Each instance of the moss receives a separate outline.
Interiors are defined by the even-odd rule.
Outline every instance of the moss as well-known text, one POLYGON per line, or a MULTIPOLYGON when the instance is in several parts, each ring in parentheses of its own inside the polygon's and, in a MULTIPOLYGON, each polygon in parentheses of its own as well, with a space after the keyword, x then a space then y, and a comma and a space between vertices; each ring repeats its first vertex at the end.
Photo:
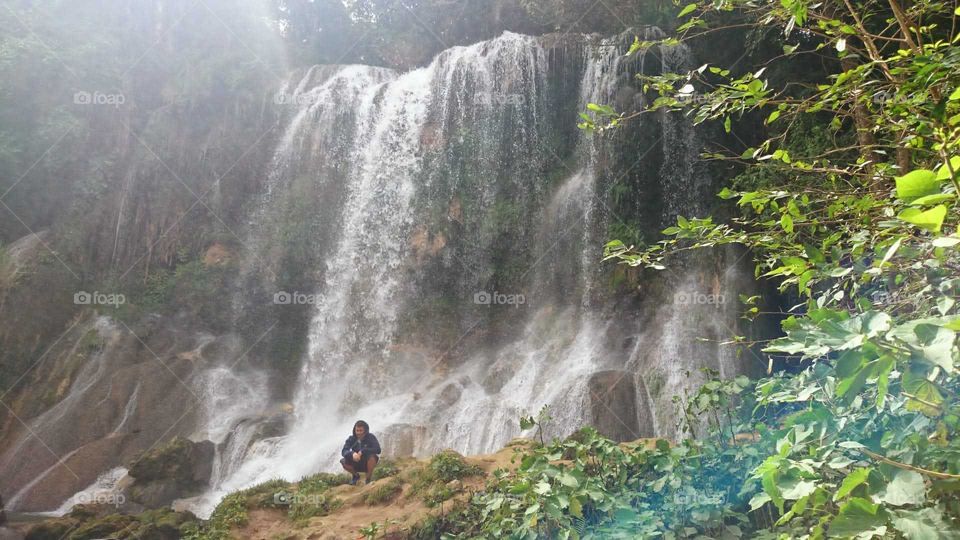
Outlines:
POLYGON ((391 501, 402 492, 404 482, 400 478, 394 477, 377 485, 374 490, 367 494, 364 500, 366 504, 371 506, 385 503, 391 501))
POLYGON ((79 522, 77 519, 69 518, 57 518, 59 519, 48 520, 32 527, 25 536, 26 540, 60 540, 65 539, 70 532, 78 526, 79 522))
POLYGON ((217 540, 229 538, 231 529, 235 527, 243 527, 249 520, 247 498, 245 491, 240 491, 228 495, 217 505, 208 522, 199 527, 187 527, 183 538, 199 540, 217 540))
POLYGON ((341 499, 325 494, 306 494, 298 493, 290 507, 288 514, 290 518, 296 521, 302 521, 314 517, 324 516, 341 507, 343 503, 341 499))
POLYGON ((423 497, 423 500, 426 505, 431 508, 435 507, 450 499, 457 492, 446 484, 439 484, 430 488, 423 497))
POLYGON ((72 510, 69 517, 49 520, 33 528, 26 537, 35 540, 89 540, 103 538, 180 538, 182 530, 192 527, 196 530, 198 522, 193 514, 186 512, 176 512, 168 508, 149 511, 136 515, 123 515, 114 513, 105 515, 98 515, 95 508, 87 507, 72 510))
POLYGON ((192 475, 190 455, 193 448, 193 443, 181 437, 175 437, 165 444, 152 449, 134 459, 129 465, 129 474, 140 482, 146 482, 169 479, 189 481, 192 475))
POLYGON ((350 480, 350 476, 344 473, 316 473, 316 474, 304 477, 298 483, 298 489, 300 493, 317 492, 321 492, 331 487, 347 484, 350 480))
POLYGON ((273 479, 251 487, 242 491, 246 498, 248 506, 260 508, 277 508, 284 507, 289 504, 283 495, 288 493, 291 489, 291 484, 285 480, 279 479, 273 479))

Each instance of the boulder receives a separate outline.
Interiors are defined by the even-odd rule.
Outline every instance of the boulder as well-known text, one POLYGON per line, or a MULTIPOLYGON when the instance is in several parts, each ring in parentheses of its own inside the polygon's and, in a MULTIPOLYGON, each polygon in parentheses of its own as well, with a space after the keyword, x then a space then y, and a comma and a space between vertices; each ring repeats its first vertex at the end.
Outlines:
POLYGON ((208 483, 211 476, 216 445, 210 441, 194 442, 181 437, 176 437, 163 446, 152 449, 133 460, 128 467, 133 482, 125 488, 125 493, 131 501, 147 508, 158 508, 167 506, 175 499, 198 494, 208 483))
POLYGON ((388 456, 392 458, 406 457, 414 455, 419 448, 423 448, 427 439, 428 431, 425 426, 406 424, 395 424, 389 426, 381 433, 377 435, 383 451, 383 456, 388 456))
POLYGON ((593 373, 588 382, 590 417, 591 423, 601 434, 618 442, 634 440, 640 437, 636 403, 637 392, 632 374, 621 370, 609 370, 593 373))

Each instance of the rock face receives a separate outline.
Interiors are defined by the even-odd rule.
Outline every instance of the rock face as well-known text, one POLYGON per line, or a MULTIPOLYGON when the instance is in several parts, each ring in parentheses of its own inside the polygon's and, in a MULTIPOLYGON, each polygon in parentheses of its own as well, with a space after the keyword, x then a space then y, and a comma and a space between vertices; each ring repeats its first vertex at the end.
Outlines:
POLYGON ((636 407, 636 389, 632 374, 621 370, 609 370, 595 373, 591 377, 588 384, 592 423, 601 434, 619 442, 634 440, 641 437, 636 407))
POLYGON ((197 414, 193 390, 186 383, 202 363, 182 357, 182 353, 196 349, 204 342, 203 336, 171 321, 156 317, 130 325, 102 316, 80 320, 66 332, 40 365, 28 374, 23 385, 37 381, 47 392, 25 392, 26 397, 11 404, 20 419, 9 424, 9 429, 0 430, 0 488, 8 508, 26 512, 55 510, 66 499, 95 482, 99 475, 132 459, 165 436, 185 435, 193 431, 197 414))
POLYGON ((147 508, 158 508, 168 506, 174 499, 196 494, 206 486, 210 480, 215 452, 215 445, 212 441, 193 442, 181 437, 176 437, 165 445, 151 450, 131 462, 129 466, 129 473, 134 482, 126 488, 130 500, 147 508))

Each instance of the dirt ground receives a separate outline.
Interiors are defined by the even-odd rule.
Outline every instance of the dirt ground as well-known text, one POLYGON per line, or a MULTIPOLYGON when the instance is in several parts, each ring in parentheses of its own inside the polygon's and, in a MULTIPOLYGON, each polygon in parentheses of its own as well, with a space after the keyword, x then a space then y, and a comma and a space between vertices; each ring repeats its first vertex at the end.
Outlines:
MULTIPOLYGON (((327 516, 312 518, 305 524, 299 525, 288 518, 283 510, 257 509, 250 511, 247 526, 234 531, 234 538, 256 540, 318 540, 363 539, 360 529, 375 522, 381 525, 377 538, 390 538, 392 532, 399 536, 428 517, 450 509, 455 501, 467 499, 472 491, 482 488, 486 479, 480 476, 464 479, 458 486, 459 493, 452 499, 435 508, 429 508, 420 497, 412 494, 412 485, 404 483, 402 491, 388 503, 367 506, 365 496, 390 479, 382 479, 370 485, 358 486, 343 485, 332 488, 329 492, 343 501, 342 506, 327 516)), ((530 444, 529 440, 517 439, 498 452, 493 454, 464 457, 468 464, 478 465, 488 474, 498 468, 513 469, 519 464, 510 462, 516 448, 530 444)), ((427 464, 429 460, 404 460, 399 463, 401 477, 405 470, 427 464)))

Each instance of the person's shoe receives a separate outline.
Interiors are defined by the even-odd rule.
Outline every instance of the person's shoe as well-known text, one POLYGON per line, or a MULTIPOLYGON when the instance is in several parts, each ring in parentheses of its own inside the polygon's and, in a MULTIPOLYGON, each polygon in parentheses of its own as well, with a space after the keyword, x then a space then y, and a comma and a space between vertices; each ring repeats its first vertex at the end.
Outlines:
POLYGON ((353 474, 349 484, 353 486, 357 485, 360 479, 360 475, 358 474, 353 474))

